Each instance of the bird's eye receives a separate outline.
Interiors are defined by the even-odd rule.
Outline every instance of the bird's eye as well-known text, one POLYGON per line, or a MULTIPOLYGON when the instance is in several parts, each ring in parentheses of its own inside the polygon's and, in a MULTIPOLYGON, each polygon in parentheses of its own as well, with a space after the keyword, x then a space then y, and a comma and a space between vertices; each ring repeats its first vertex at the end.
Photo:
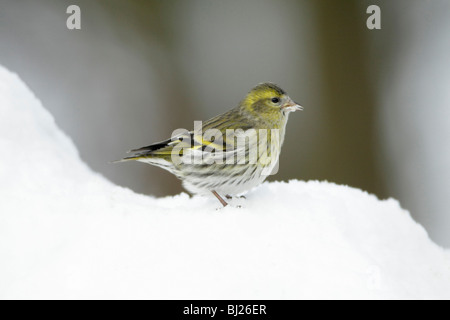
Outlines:
POLYGON ((275 104, 279 103, 280 101, 280 99, 276 97, 272 98, 271 101, 275 104))

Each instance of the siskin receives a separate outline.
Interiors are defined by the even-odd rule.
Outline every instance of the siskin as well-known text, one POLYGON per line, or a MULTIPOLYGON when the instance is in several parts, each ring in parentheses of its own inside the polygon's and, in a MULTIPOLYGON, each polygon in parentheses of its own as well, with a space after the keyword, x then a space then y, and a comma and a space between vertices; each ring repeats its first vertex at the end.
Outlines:
POLYGON ((183 183, 184 188, 194 194, 214 194, 224 207, 228 205, 223 196, 230 200, 233 195, 239 195, 262 183, 277 167, 279 157, 285 134, 289 113, 303 108, 289 97, 284 90, 272 83, 262 83, 252 89, 236 108, 206 121, 200 128, 196 128, 192 131, 175 132, 170 139, 130 151, 136 153, 117 162, 129 161, 134 160, 161 167, 177 176, 183 183))

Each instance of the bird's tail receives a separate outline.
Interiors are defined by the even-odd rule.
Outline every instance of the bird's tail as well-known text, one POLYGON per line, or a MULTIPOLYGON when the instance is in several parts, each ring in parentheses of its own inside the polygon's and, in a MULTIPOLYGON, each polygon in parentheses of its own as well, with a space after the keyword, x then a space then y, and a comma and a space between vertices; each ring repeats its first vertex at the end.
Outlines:
POLYGON ((137 155, 135 156, 126 157, 124 158, 119 160, 111 161, 108 163, 113 164, 125 162, 132 161, 137 161, 145 157, 137 155))

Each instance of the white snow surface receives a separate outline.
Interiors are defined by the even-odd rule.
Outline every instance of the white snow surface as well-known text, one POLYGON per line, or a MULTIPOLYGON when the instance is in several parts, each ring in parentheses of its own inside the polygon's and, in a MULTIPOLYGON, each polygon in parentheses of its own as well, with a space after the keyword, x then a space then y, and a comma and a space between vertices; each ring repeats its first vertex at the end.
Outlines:
POLYGON ((58 127, 39 101, 16 75, 0 66, 0 299, 7 299, 170 299, 335 299, 446 299, 450 298, 450 254, 430 241, 425 230, 393 199, 380 201, 374 196, 360 190, 325 182, 299 181, 265 183, 248 194, 242 208, 232 207, 216 210, 221 206, 216 199, 190 196, 184 193, 173 197, 157 198, 137 194, 128 189, 115 185, 89 169, 81 160, 73 143, 58 127))

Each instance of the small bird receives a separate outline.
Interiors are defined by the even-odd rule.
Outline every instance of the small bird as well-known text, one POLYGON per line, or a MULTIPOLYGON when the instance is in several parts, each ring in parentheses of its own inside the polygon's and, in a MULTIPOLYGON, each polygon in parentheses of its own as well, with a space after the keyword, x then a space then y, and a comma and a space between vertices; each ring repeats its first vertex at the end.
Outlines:
POLYGON ((160 167, 177 176, 182 182, 185 189, 194 194, 213 194, 221 203, 224 207, 228 204, 223 197, 230 199, 236 195, 240 195, 262 183, 273 170, 277 164, 284 139, 286 126, 290 112, 304 109, 295 102, 278 85, 271 83, 261 83, 252 89, 236 107, 203 123, 200 128, 196 128, 192 131, 175 131, 171 138, 148 146, 128 151, 136 154, 115 162, 133 161, 139 161, 160 167))

